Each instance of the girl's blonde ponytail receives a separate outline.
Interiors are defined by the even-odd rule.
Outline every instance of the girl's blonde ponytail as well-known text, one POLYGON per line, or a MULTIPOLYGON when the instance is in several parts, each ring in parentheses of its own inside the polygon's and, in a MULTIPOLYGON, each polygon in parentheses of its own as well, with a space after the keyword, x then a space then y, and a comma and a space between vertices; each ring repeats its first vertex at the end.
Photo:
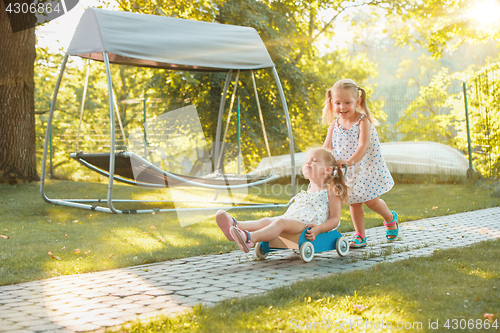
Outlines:
POLYGON ((328 124, 332 123, 335 119, 335 117, 332 104, 332 90, 328 89, 326 93, 326 97, 324 102, 324 106, 322 116, 322 122, 328 124))
POLYGON ((373 116, 367 106, 367 96, 366 91, 362 88, 357 86, 357 90, 360 91, 360 95, 361 99, 360 107, 365 115, 374 126, 378 126, 380 124, 379 123, 373 116))
POLYGON ((348 197, 348 187, 345 182, 345 177, 342 171, 337 166, 336 160, 331 151, 327 149, 319 147, 321 148, 316 148, 323 156, 326 166, 332 167, 332 171, 330 175, 326 178, 326 182, 330 188, 334 190, 336 195, 338 196, 342 204, 347 203, 348 197))

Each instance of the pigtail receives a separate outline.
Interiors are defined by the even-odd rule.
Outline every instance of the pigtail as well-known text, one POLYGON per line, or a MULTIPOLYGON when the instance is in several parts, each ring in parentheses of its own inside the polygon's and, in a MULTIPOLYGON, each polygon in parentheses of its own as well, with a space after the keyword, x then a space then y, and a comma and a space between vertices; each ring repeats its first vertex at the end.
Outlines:
POLYGON ((335 120, 335 118, 332 103, 332 89, 328 89, 326 93, 326 97, 324 102, 324 106, 322 116, 321 118, 323 123, 330 124, 335 120))
POLYGON ((379 123, 373 116, 367 106, 367 96, 366 92, 363 88, 359 87, 357 87, 357 89, 360 93, 361 100, 360 107, 362 110, 362 111, 368 119, 374 126, 378 126, 380 124, 379 123))
POLYGON ((325 182, 330 188, 334 190, 335 194, 339 197, 342 204, 347 203, 348 197, 348 187, 345 182, 345 177, 341 169, 338 168, 336 164, 336 160, 330 150, 322 148, 317 148, 324 151, 324 156, 326 165, 332 167, 332 172, 326 177, 325 182))
POLYGON ((342 204, 346 204, 348 199, 348 187, 345 182, 345 177, 342 171, 336 166, 335 165, 333 173, 333 176, 330 181, 330 188, 334 187, 335 193, 338 197, 339 197, 342 204), (333 182, 333 187, 332 185, 333 182))

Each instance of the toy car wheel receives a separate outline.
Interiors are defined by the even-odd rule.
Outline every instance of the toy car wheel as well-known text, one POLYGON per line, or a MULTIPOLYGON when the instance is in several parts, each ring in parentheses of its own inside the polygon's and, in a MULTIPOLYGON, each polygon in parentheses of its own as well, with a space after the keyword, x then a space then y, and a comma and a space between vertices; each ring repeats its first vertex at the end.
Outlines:
POLYGON ((258 242, 255 247, 255 251, 256 255, 259 259, 264 260, 267 256, 268 252, 267 254, 264 250, 261 242, 258 242))
POLYGON ((309 242, 306 242, 301 245, 299 252, 301 258, 305 263, 309 262, 313 259, 314 255, 314 248, 313 244, 309 242))
POLYGON ((341 237, 337 239, 336 245, 336 249, 337 253, 341 256, 345 256, 349 251, 349 244, 346 238, 345 237, 341 237))

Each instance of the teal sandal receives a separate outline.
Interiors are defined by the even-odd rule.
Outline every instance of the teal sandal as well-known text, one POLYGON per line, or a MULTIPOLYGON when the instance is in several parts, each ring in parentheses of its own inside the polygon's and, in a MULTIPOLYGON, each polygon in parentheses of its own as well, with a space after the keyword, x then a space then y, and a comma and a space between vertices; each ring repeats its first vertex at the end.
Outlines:
POLYGON ((391 212, 393 215, 393 220, 390 222, 385 222, 384 220, 384 226, 387 227, 393 226, 396 225, 397 227, 396 229, 390 230, 386 229, 386 239, 389 241, 394 241, 397 237, 399 232, 398 217, 397 213, 395 211, 391 211, 391 212))
POLYGON ((353 238, 349 240, 349 244, 350 248, 362 248, 368 245, 367 244, 366 236, 361 235, 360 233, 356 233, 353 238))

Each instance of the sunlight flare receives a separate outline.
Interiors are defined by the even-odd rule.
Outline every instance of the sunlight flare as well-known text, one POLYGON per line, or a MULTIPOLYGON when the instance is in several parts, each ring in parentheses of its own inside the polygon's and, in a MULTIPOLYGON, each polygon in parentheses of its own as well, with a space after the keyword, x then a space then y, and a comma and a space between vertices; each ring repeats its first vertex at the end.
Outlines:
POLYGON ((500 17, 500 1, 496 0, 486 0, 477 3, 471 12, 471 16, 479 23, 479 25, 483 27, 498 24, 500 17))

